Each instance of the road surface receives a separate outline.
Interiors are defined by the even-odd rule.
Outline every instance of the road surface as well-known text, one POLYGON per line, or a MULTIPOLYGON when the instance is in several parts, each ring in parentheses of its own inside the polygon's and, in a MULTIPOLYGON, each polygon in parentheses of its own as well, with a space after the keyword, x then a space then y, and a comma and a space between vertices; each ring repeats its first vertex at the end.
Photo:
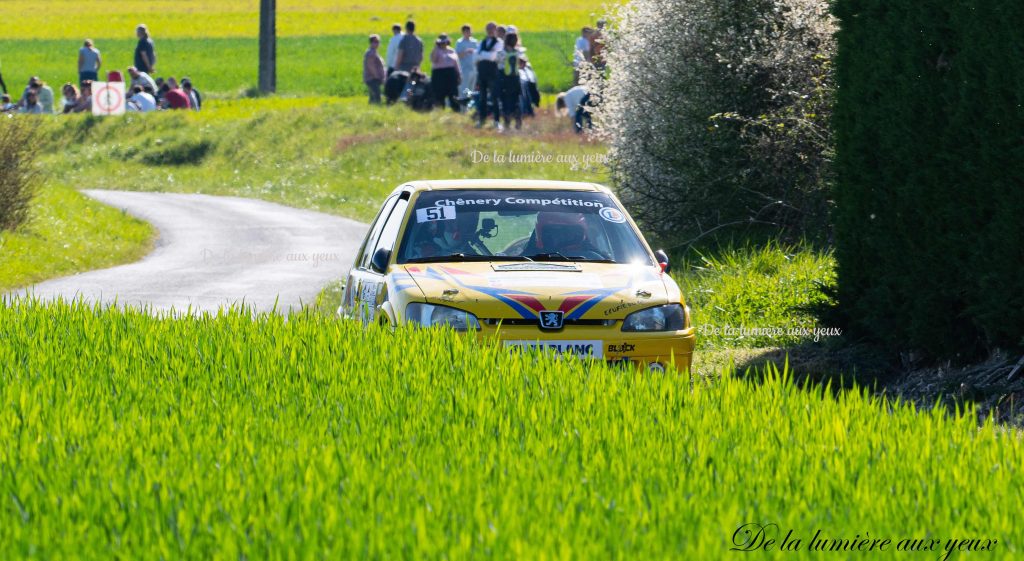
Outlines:
POLYGON ((321 213, 245 198, 182 194, 87 190, 84 194, 152 224, 160 232, 153 251, 139 262, 43 282, 17 292, 51 300, 58 297, 149 308, 155 311, 214 311, 234 303, 242 303, 262 312, 276 308, 283 312, 313 302, 321 289, 331 281, 342 279, 349 269, 367 228, 365 224, 321 213))

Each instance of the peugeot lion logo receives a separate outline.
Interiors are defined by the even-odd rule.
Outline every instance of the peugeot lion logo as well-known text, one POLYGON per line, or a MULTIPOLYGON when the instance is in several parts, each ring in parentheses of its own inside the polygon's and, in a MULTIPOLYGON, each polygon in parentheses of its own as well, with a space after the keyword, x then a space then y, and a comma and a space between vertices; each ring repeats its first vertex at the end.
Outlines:
POLYGON ((540 327, 547 330, 560 329, 563 327, 563 321, 564 311, 540 311, 540 327))

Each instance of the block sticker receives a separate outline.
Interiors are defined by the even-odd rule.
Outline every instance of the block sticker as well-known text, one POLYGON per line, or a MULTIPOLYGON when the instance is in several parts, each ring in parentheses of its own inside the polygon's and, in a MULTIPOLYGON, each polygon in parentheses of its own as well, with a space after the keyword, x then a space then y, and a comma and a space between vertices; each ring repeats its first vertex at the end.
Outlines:
POLYGON ((422 208, 416 210, 417 219, 417 223, 429 222, 447 220, 454 220, 456 217, 456 207, 453 205, 439 205, 437 206, 422 208))

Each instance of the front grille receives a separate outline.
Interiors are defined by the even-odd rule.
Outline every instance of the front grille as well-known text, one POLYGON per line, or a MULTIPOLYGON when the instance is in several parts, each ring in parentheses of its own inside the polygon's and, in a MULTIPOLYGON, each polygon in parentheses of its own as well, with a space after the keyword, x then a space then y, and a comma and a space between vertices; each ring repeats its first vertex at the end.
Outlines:
MULTIPOLYGON (((539 319, 511 318, 487 318, 482 320, 484 324, 491 326, 496 326, 500 324, 506 326, 528 326, 539 327, 539 319)), ((617 320, 611 319, 607 320, 595 319, 565 319, 562 327, 585 326, 610 327, 615 325, 617 320)))

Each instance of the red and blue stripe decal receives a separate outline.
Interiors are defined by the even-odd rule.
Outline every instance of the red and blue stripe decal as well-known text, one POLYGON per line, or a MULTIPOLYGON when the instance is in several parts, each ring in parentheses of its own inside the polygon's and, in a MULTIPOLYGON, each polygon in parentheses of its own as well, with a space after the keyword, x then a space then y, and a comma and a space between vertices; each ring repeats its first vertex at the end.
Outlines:
MULTIPOLYGON (((525 291, 465 283, 460 277, 473 277, 478 275, 452 268, 442 267, 439 271, 429 266, 425 271, 410 267, 407 274, 400 278, 395 276, 395 286, 397 290, 403 290, 412 286, 412 278, 417 277, 443 281, 449 278, 461 287, 482 293, 506 304, 524 319, 538 319, 540 312, 547 309, 539 299, 541 295, 525 291), (406 285, 406 276, 410 284, 406 285)), ((588 289, 561 294, 564 298, 557 309, 565 314, 565 320, 575 320, 580 318, 596 304, 614 294, 629 287, 627 286, 603 289, 588 289)))

